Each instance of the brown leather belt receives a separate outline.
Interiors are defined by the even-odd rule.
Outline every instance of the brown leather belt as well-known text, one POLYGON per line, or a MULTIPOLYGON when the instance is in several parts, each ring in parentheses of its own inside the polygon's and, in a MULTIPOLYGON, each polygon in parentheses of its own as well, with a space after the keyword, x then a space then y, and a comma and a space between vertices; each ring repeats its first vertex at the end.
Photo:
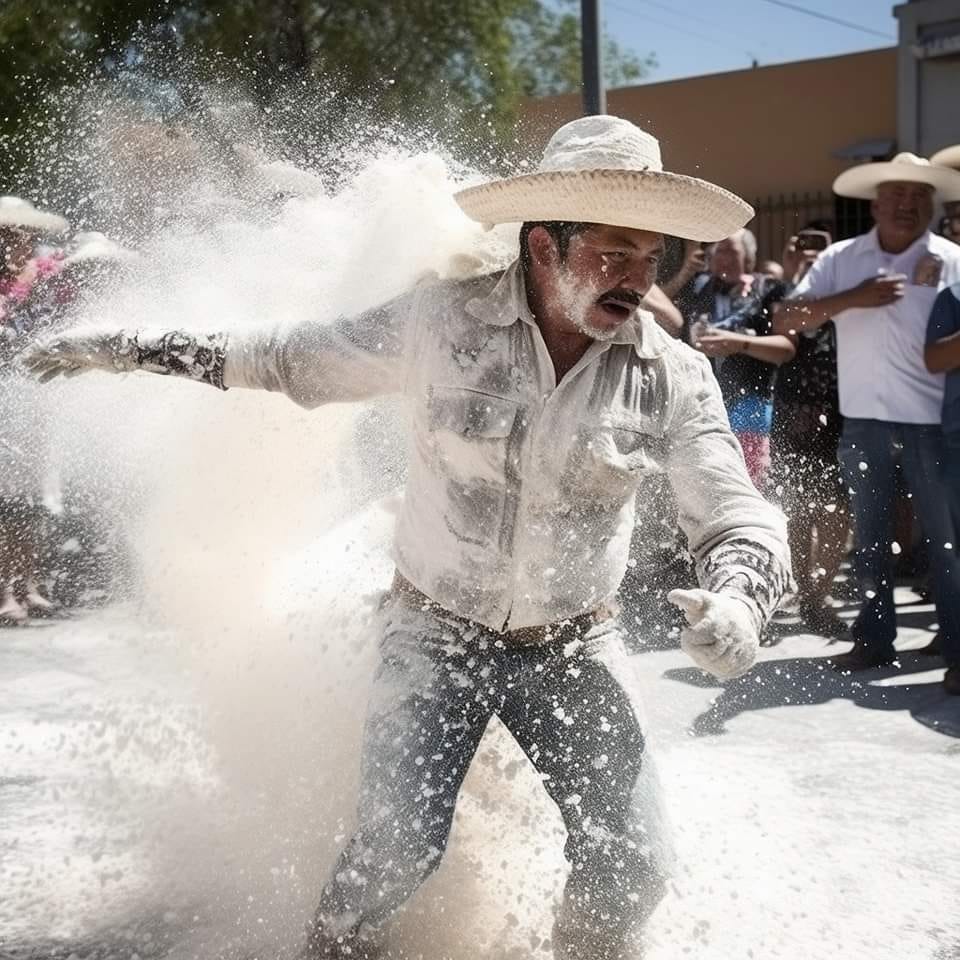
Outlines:
POLYGON ((617 611, 612 604, 605 603, 592 611, 550 624, 525 627, 507 631, 498 631, 447 610, 416 587, 396 570, 391 589, 391 595, 396 596, 420 608, 432 608, 445 616, 469 626, 478 627, 502 639, 505 643, 523 645, 565 642, 582 637, 591 627, 616 617, 617 611))

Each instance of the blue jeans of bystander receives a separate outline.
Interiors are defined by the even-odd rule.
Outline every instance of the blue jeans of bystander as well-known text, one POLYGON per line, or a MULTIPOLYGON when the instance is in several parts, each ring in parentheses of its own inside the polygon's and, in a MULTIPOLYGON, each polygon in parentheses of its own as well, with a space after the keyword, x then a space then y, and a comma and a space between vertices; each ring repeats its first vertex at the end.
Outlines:
POLYGON ((853 637, 875 653, 892 652, 897 630, 894 603, 892 537, 896 470, 901 469, 911 496, 911 503, 930 551, 932 580, 944 656, 949 665, 960 664, 960 559, 944 476, 945 444, 940 425, 920 425, 846 418, 839 453, 845 479, 851 491, 856 541, 856 570, 865 599, 853 628, 853 637))
POLYGON ((944 433, 944 469, 943 473, 955 531, 960 540, 960 431, 944 433))

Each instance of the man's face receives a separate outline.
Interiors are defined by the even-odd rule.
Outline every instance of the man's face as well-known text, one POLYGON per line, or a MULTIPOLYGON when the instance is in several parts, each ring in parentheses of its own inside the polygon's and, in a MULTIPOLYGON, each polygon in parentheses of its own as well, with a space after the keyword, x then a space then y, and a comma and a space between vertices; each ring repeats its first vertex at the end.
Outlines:
POLYGON ((871 203, 871 211, 881 233, 903 240, 912 240, 921 236, 928 227, 933 216, 934 208, 934 188, 927 184, 902 181, 893 181, 880 184, 877 190, 877 198, 871 203))
POLYGON ((739 281, 740 277, 746 272, 746 263, 745 252, 741 241, 734 237, 728 237, 718 243, 711 254, 710 263, 710 271, 713 276, 729 282, 739 281))
POLYGON ((628 228, 593 225, 571 238, 565 260, 559 263, 553 295, 572 324, 581 332, 597 340, 611 339, 620 327, 633 316, 642 299, 654 284, 659 264, 664 252, 664 241, 661 234, 628 228))

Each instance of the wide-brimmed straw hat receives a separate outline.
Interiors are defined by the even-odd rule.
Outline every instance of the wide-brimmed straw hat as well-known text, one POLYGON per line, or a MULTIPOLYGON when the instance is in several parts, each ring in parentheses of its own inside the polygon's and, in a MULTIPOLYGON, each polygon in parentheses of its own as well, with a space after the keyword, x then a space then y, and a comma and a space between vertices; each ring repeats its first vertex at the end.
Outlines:
POLYGON ((582 118, 562 126, 549 140, 537 172, 494 181, 459 191, 454 199, 471 219, 490 224, 532 221, 590 222, 646 230, 701 241, 718 241, 742 228, 754 216, 754 209, 741 198, 716 185, 697 178, 664 171, 658 140, 625 119, 601 115, 582 118))
POLYGON ((65 266, 96 261, 118 263, 127 263, 138 258, 138 254, 112 240, 100 231, 85 231, 75 235, 72 242, 70 251, 63 261, 65 266))
POLYGON ((60 233, 66 231, 69 227, 68 221, 59 215, 37 209, 31 202, 15 196, 0 196, 0 226, 11 226, 46 233, 60 233))
POLYGON ((833 191, 842 196, 863 199, 874 199, 877 195, 877 187, 884 182, 916 182, 932 185, 941 201, 960 200, 960 172, 951 169, 909 152, 901 152, 890 161, 861 164, 845 171, 836 178, 833 184, 833 191))
POLYGON ((944 148, 933 154, 930 158, 931 163, 953 168, 960 169, 960 144, 956 144, 944 148))

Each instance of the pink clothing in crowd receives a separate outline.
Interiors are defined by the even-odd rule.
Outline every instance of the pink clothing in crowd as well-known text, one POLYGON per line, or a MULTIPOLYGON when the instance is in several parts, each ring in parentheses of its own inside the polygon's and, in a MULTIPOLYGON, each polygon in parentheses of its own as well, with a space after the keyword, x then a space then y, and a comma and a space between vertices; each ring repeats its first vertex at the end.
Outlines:
POLYGON ((17 276, 0 278, 0 324, 4 323, 7 313, 7 305, 16 306, 26 301, 40 282, 58 274, 63 269, 64 255, 59 251, 54 253, 35 257, 31 259, 17 276))

